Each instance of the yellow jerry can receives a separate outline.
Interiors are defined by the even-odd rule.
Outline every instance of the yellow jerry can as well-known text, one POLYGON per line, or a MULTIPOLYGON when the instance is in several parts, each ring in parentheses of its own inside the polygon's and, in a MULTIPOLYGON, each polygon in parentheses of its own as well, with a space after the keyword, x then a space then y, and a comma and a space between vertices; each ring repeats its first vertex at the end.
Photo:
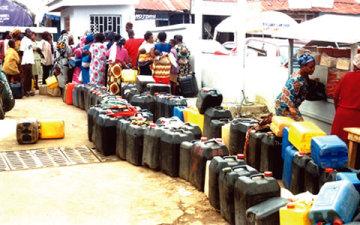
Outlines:
POLYGON ((299 201, 289 203, 285 206, 281 208, 280 209, 279 214, 280 212, 280 225, 311 225, 311 222, 309 218, 309 212, 311 208, 313 203, 312 201, 308 201, 298 200, 299 201))
POLYGON ((282 132, 285 127, 290 127, 290 126, 294 121, 294 120, 288 117, 278 116, 273 116, 272 119, 272 123, 271 121, 270 127, 271 131, 278 137, 282 137, 282 132))
POLYGON ((60 139, 65 137, 65 125, 64 121, 58 120, 43 120, 39 122, 40 124, 40 139, 60 139))
POLYGON ((184 109, 183 113, 184 115, 184 120, 186 123, 190 123, 199 126, 202 132, 203 132, 204 122, 204 115, 200 114, 197 108, 191 107, 184 109))
POLYGON ((227 123, 226 125, 222 126, 222 139, 224 143, 227 147, 228 148, 229 148, 230 138, 230 129, 231 123, 227 123))
POLYGON ((321 136, 325 136, 327 134, 326 133, 313 123, 308 121, 304 121, 306 122, 293 122, 289 129, 289 139, 290 143, 294 145, 297 150, 301 153, 307 154, 311 153, 311 141, 313 137, 321 136))

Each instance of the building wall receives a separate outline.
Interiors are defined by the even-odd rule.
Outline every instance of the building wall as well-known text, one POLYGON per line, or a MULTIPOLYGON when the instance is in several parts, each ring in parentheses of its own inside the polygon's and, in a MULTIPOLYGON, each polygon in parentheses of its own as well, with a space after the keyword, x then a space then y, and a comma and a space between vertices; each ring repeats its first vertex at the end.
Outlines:
POLYGON ((121 15, 121 35, 127 36, 125 33, 125 24, 130 21, 135 21, 135 11, 134 6, 130 5, 120 5, 118 6, 81 6, 69 7, 61 12, 61 26, 63 30, 65 27, 65 20, 67 16, 70 16, 70 33, 76 38, 81 37, 84 33, 86 31, 90 30, 90 15, 94 15, 98 14, 105 15, 121 15))

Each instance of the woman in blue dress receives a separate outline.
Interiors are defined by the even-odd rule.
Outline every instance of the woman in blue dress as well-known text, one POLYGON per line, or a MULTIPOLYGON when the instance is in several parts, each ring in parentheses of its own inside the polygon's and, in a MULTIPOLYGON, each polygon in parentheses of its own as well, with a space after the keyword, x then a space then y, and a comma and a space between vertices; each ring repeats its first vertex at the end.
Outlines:
POLYGON ((309 85, 309 76, 314 72, 315 68, 315 61, 314 57, 306 53, 299 57, 298 61, 300 65, 300 70, 295 72, 287 81, 282 91, 277 98, 275 102, 275 109, 276 115, 289 117, 297 121, 303 121, 303 118, 300 112, 299 107, 306 97, 308 93, 309 85))
POLYGON ((93 34, 88 34, 86 37, 85 41, 85 45, 82 50, 82 55, 81 74, 81 79, 83 84, 88 84, 90 81, 90 75, 89 71, 90 69, 91 55, 89 49, 90 51, 90 47, 94 39, 94 38, 93 34))

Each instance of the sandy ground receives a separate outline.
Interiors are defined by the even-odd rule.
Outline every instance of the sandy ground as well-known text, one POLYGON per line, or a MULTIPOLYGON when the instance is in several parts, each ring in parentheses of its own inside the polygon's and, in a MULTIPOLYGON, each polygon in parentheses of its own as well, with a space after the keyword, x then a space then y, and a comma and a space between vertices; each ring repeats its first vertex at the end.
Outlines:
MULTIPOLYGON (((123 161, 43 169, 4 172, 0 172, 0 200, 2 207, 0 207, 0 224, 105 224, 142 224, 146 225, 159 224, 214 224, 218 225, 227 224, 221 217, 210 205, 205 195, 197 191, 188 183, 180 179, 171 178, 161 173, 152 171, 141 167, 135 167, 123 161)), ((36 96, 17 101, 14 109, 6 115, 6 119, 0 122, 0 151, 24 150, 47 147, 68 146, 73 147, 85 145, 92 147, 92 143, 87 140, 87 125, 85 112, 72 106, 67 106, 58 98, 36 96), (64 119, 66 126, 66 139, 41 141, 34 145, 18 145, 16 141, 15 132, 16 121, 28 117, 33 117, 39 119, 64 119)))

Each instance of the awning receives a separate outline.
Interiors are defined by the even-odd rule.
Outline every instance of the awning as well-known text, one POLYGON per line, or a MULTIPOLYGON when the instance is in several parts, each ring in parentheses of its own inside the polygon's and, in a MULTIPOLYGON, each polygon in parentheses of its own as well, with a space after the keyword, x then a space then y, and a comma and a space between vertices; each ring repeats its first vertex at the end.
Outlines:
POLYGON ((251 13, 245 21, 240 21, 235 17, 230 16, 221 22, 215 29, 218 32, 235 32, 237 26, 246 26, 246 33, 253 34, 257 34, 270 35, 276 32, 280 29, 292 27, 295 27, 299 24, 292 18, 284 13, 273 11, 265 11, 267 12, 251 13))
POLYGON ((303 40, 309 41, 313 40, 317 41, 338 42, 351 44, 360 42, 360 31, 357 27, 359 26, 360 22, 360 17, 356 16, 338 15, 332 15, 323 15, 313 19, 304 22, 295 27, 291 27, 283 29, 272 35, 274 37, 303 40))

